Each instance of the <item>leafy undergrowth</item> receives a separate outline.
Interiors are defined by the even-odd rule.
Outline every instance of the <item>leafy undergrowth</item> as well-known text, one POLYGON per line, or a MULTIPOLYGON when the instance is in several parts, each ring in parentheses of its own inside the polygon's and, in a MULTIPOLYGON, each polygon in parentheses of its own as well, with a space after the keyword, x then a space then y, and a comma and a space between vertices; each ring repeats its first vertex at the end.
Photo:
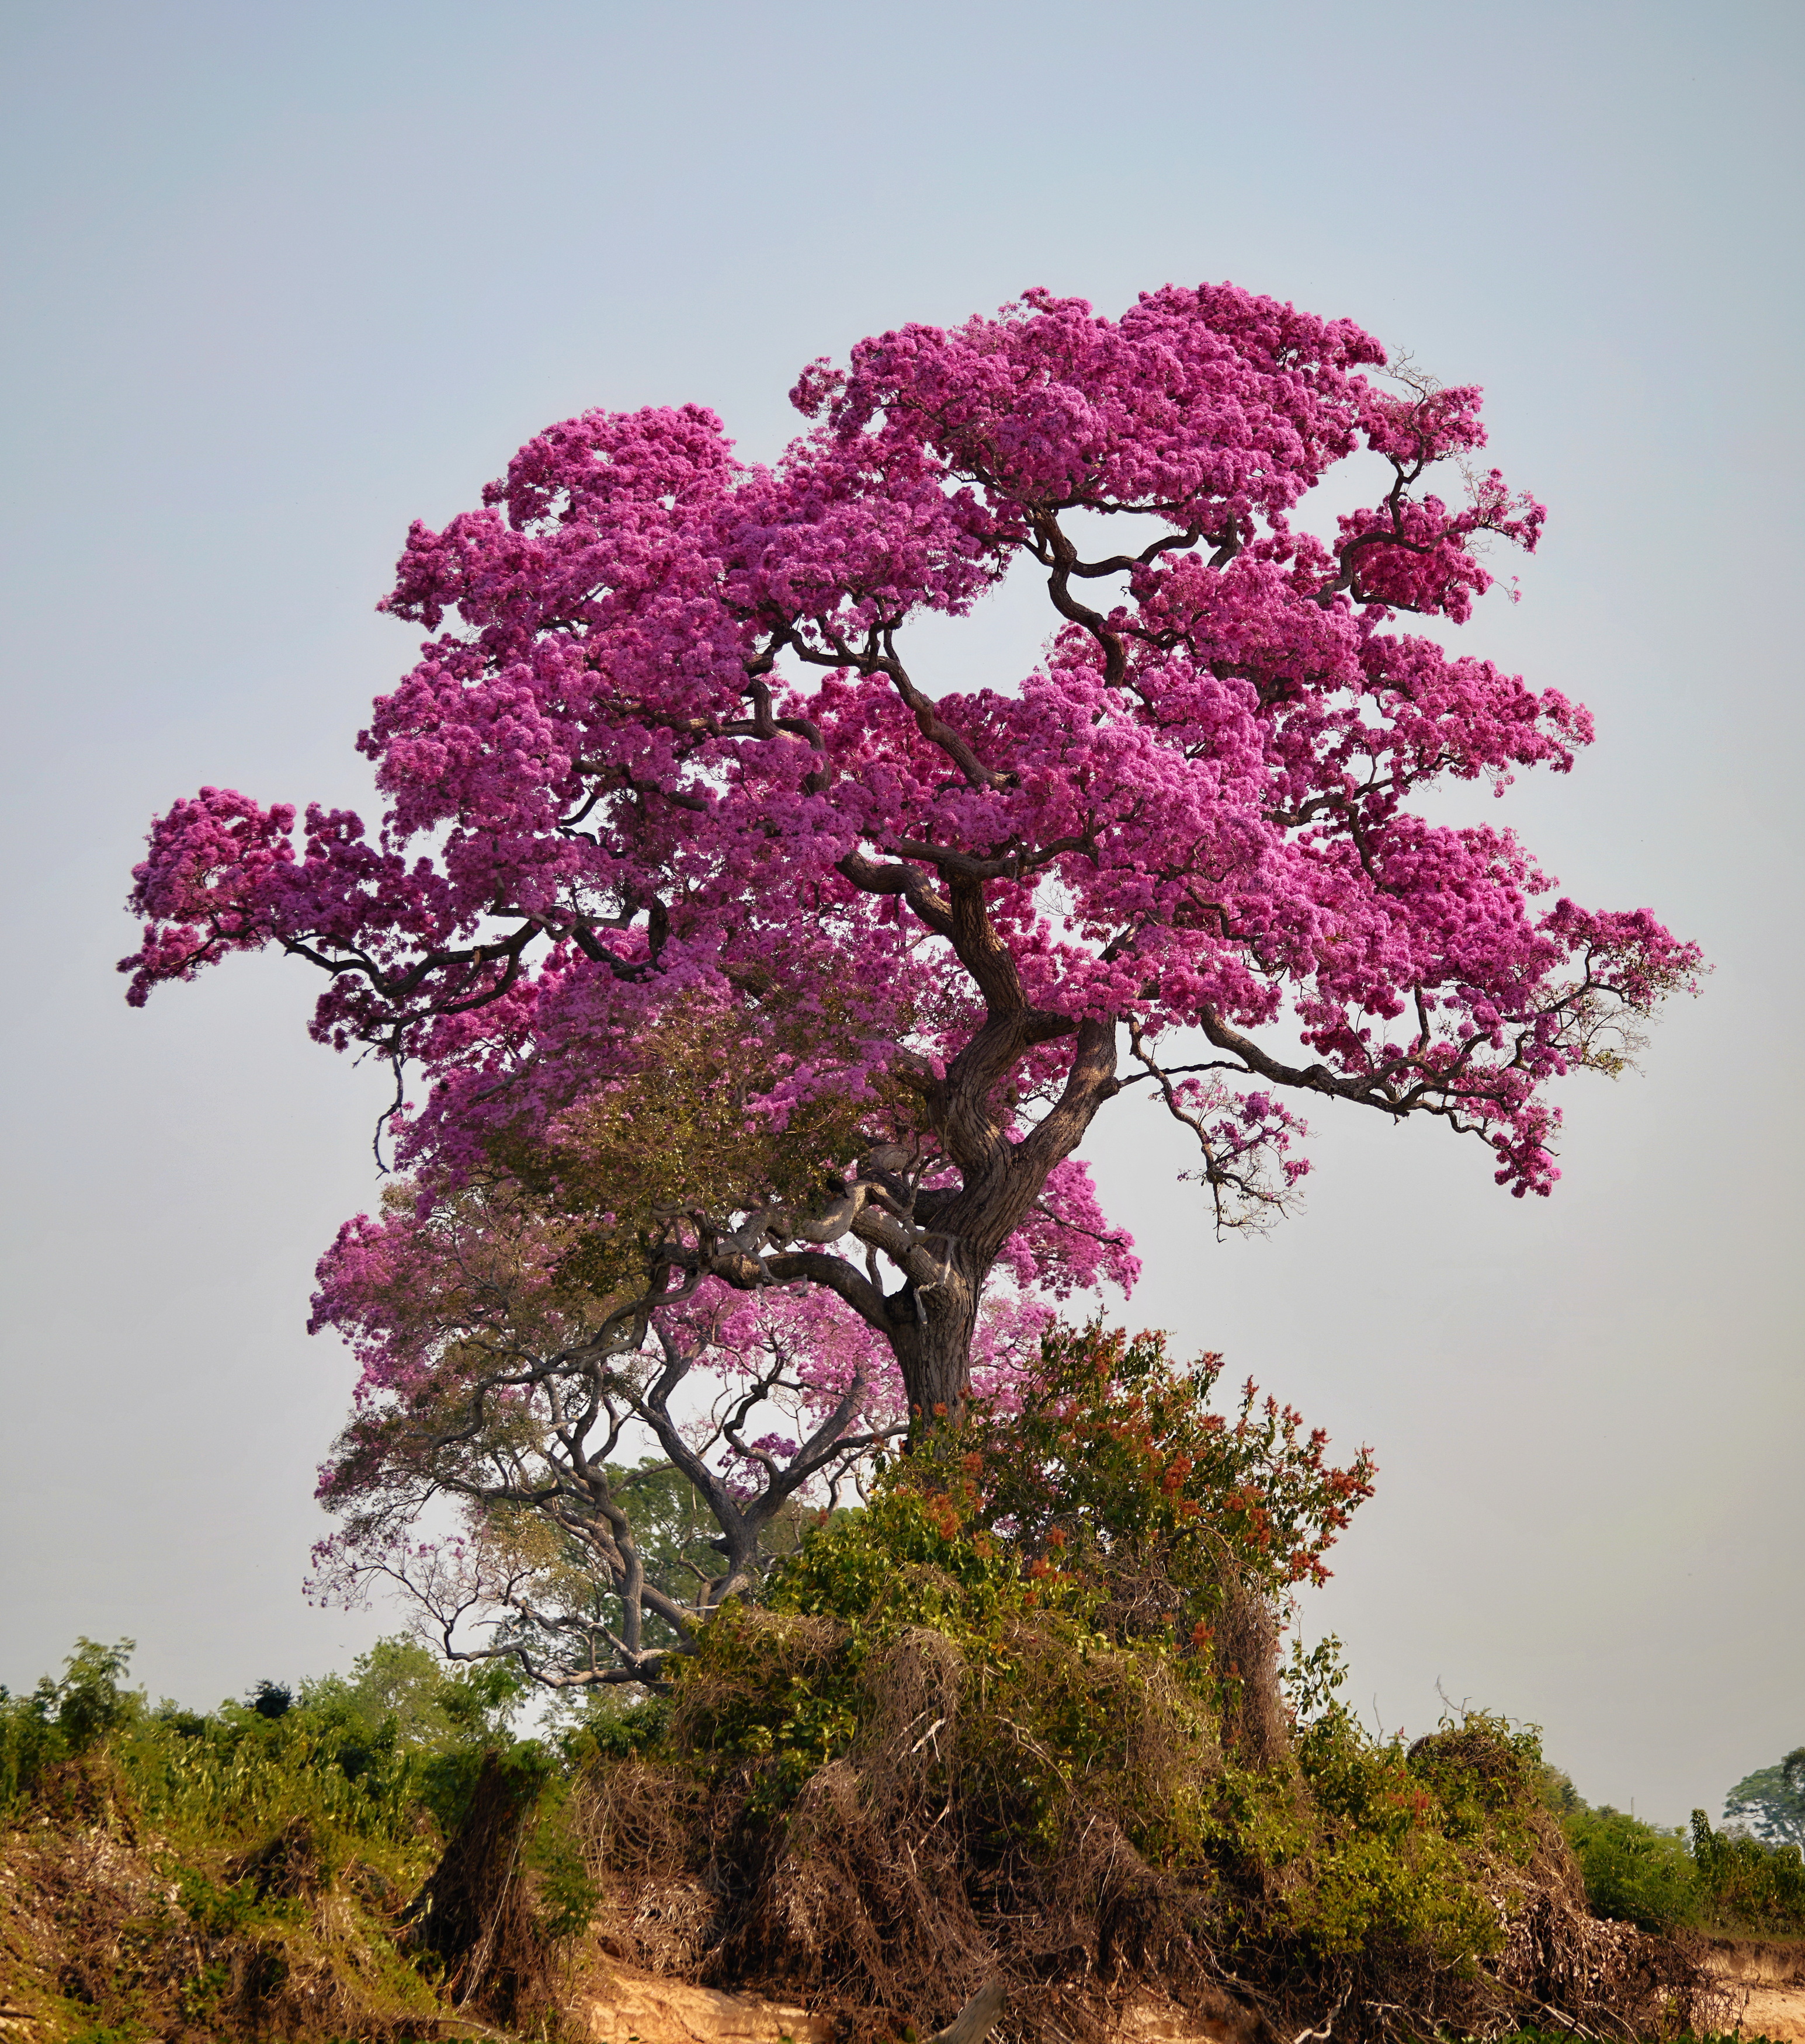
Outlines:
POLYGON ((1545 1769, 1544 1799, 1561 1819, 1580 1869, 1590 1904, 1599 1916, 1634 1923, 1649 1931, 1698 1933, 1711 1937, 1805 1946, 1805 1862, 1795 1844, 1768 1844, 1743 1832, 1714 1831, 1704 1811, 1694 1811, 1689 1828, 1667 1830, 1607 1806, 1591 1808, 1579 1797, 1565 1775, 1545 1769))
POLYGON ((498 1669, 448 1679, 422 1648, 387 1642, 354 1673, 200 1714, 148 1705, 124 1686, 125 1650, 82 1644, 64 1680, 0 1704, 0 2019, 44 2042, 556 2035, 582 1934, 618 1957, 715 1988, 760 1990, 834 2015, 849 2044, 924 2034, 992 1979, 1010 1988, 999 2044, 1095 2044, 1133 1995, 1168 1996, 1234 2044, 1421 2037, 1671 2038, 1728 2028, 1734 2000, 1673 1927, 1781 1929, 1795 1922, 1796 1864, 1703 1827, 1687 1842, 1584 1807, 1542 1762, 1534 1732, 1473 1712, 1411 1744, 1370 1738, 1341 1705, 1334 1642, 1279 1666, 1279 1616, 1368 1484, 1366 1458, 1336 1470, 1291 1413, 1248 1391, 1226 1420, 1209 1409, 1216 1363, 1177 1370, 1159 1347, 1087 1331, 1050 1343, 1044 1387, 1018 1412, 945 1430, 883 1476, 864 1507, 825 1518, 766 1581, 760 1604, 724 1606, 665 1696, 602 1704, 556 1740, 512 1739, 516 1687, 498 1669))
POLYGON ((561 1939, 591 1915, 594 1900, 562 1814, 565 1793, 552 1754, 506 1735, 514 1687, 504 1676, 448 1680, 422 1648, 389 1641, 360 1662, 356 1677, 304 1685, 298 1700, 266 1684, 255 1702, 204 1714, 148 1707, 123 1685, 126 1650, 82 1642, 61 1684, 46 1680, 31 1698, 0 1700, 0 1883, 5 1905, 0 2006, 29 2035, 91 2044, 225 2038, 391 2038, 473 2034, 497 2017, 548 2030, 556 2015, 561 1939), (500 1845, 501 1881, 477 1876, 478 1937, 469 1935, 470 1884, 445 1877, 470 1851, 473 1832, 500 1845))
POLYGON ((1027 1612, 995 1562, 926 1523, 918 1501, 900 1494, 814 1542, 761 1612, 742 1612, 715 1628, 664 1719, 631 1728, 587 1770, 578 1803, 608 1889, 603 1926, 641 1964, 838 2008, 874 2038, 945 2022, 981 1981, 999 1970, 1018 1989, 1014 2027, 1021 2038, 1100 2036, 1126 1994, 1160 1991, 1250 2038, 1292 2034, 1337 2011, 1337 2036, 1490 2033, 1545 2009, 1614 2034, 1673 2035, 1711 2013, 1711 1985, 1672 1948, 1591 1916, 1559 1827, 1540 1804, 1534 1737, 1476 1714, 1413 1746, 1372 1741, 1331 1701, 1276 1755, 1247 1754, 1210 1658, 1122 1642, 1073 1613, 1027 1612), (862 1575, 868 1543, 899 1562, 875 1602, 837 1594, 862 1575))
MULTIPOLYGON (((868 1510, 821 1527, 774 1586, 768 1610, 729 1612, 671 1699, 598 1715, 560 1746, 506 1739, 505 1684, 446 1681, 420 1650, 391 1642, 359 1677, 204 1715, 148 1708, 122 1686, 123 1654, 83 1645, 64 1682, 0 1708, 12 1792, 0 1855, 5 1908, 0 2012, 35 2038, 98 2044, 209 2038, 375 2039, 556 2032, 571 1936, 598 1913, 605 1944, 645 1964, 732 1988, 761 1987, 842 2012, 852 2032, 890 2037, 941 2020, 978 1979, 1001 1970, 1018 1988, 1004 2034, 1096 2036, 1125 1992, 1156 1987, 1253 2044, 1299 2016, 1337 2010, 1335 2034, 1490 2032, 1522 2007, 1587 2011, 1599 2034, 1671 2034, 1703 2006, 1690 1975, 1651 1960, 1649 1941, 1587 1917, 1548 1810, 1533 1737, 1477 1716, 1411 1746, 1368 1741, 1334 1704, 1323 1661, 1293 1669, 1292 1693, 1314 1708, 1272 1750, 1272 1725, 1211 1652, 1126 1635, 1076 1566, 1053 1582, 917 1487, 899 1484, 868 1510)), ((1249 1623, 1219 1601, 1218 1638, 1249 1623)))
POLYGON ((1591 1912, 1531 1733, 1476 1712, 1411 1745, 1370 1739, 1339 1703, 1332 1644, 1278 1672, 1276 1616, 1286 1590, 1310 1572, 1321 1529, 1365 1473, 1329 1470, 1284 1415, 1248 1397, 1230 1427, 1205 1414, 1212 1373, 1187 1378, 1151 1344, 1110 1347, 1093 1334, 1055 1356, 1041 1406, 937 1441, 887 1477, 865 1509, 820 1525, 769 1583, 760 1608, 725 1610, 663 1701, 598 1726, 574 1801, 606 1897, 601 1923, 612 1944, 645 1965, 829 2007, 872 2041, 945 2023, 979 1983, 999 1973, 1014 1988, 1006 2027, 1022 2042, 1101 2038, 1128 1995, 1166 1994, 1248 2044, 1332 2023, 1335 2038, 1499 2034, 1542 2020, 1583 2035, 1669 2037, 1725 2027, 1722 1992, 1677 1946, 1591 1912))

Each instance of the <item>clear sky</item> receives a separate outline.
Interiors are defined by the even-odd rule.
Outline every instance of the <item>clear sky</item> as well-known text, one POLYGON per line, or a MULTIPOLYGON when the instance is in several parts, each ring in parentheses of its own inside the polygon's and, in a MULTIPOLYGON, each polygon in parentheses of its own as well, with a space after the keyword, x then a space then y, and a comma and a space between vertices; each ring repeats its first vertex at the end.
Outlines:
MULTIPOLYGON (((1306 1625, 1344 1635, 1360 1708, 1386 1730, 1430 1728, 1447 1695, 1537 1721, 1585 1795, 1671 1822, 1805 1739, 1798 1477, 1801 1437, 1800 751, 1802 8, 1785 4, 1167 4, 619 5, 12 3, 0 52, 6 724, 7 1308, 0 1439, 0 1681, 28 1685, 81 1634, 136 1636, 150 1687, 194 1703, 342 1663, 396 1617, 316 1612, 302 1602, 314 1469, 341 1416, 352 1374, 341 1353, 302 1332, 313 1262, 342 1217, 371 1203, 376 1080, 306 1041, 305 967, 246 961, 128 1014, 110 967, 133 938, 119 905, 149 815, 202 782, 373 807, 349 740, 411 640, 371 612, 410 517, 442 521, 538 426, 587 406, 704 401, 760 456, 781 446, 796 369, 901 320, 952 321, 1042 284, 1117 312, 1143 287, 1223 278, 1363 325, 1445 379, 1485 384, 1496 460, 1553 510, 1518 608, 1487 598, 1464 642, 1590 704, 1600 738, 1572 778, 1522 783, 1502 809, 1581 901, 1653 908, 1708 951, 1715 974, 1657 1034, 1640 1077, 1572 1085, 1564 1183, 1548 1203, 1502 1196, 1475 1145, 1322 1115, 1308 1211, 1264 1242, 1214 1244, 1156 1112, 1124 1108, 1091 1154, 1149 1269, 1130 1316, 1227 1354, 1349 1446, 1370 1440, 1383 1473, 1306 1625)), ((1040 629, 1007 592, 935 647, 943 682, 1018 678, 1040 629)))

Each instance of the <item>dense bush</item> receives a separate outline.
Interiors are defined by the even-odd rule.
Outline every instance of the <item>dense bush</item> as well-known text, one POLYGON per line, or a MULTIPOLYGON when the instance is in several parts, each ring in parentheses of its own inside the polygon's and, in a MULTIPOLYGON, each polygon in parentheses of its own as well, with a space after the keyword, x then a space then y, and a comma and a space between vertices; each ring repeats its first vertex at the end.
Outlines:
POLYGON ((1423 1946, 1437 1967, 1468 1965, 1498 1948, 1499 1923, 1478 1876, 1496 1858, 1523 1864, 1534 1851, 1535 1737, 1478 1715, 1412 1748, 1371 1740, 1333 1703, 1291 1734, 1283 1754, 1237 1748, 1244 1688, 1276 1677, 1274 1666, 1224 1681, 1203 1627, 1183 1638, 1137 1630, 1097 1576, 1070 1566, 1043 1573, 938 1492, 902 1480, 860 1512, 820 1528, 773 1583, 765 1611, 729 1612, 678 1684, 672 1749, 704 1764, 717 1782, 745 1780, 753 1817, 789 1812, 826 1766, 871 1749, 873 1718, 895 1719, 910 1661, 936 1662, 941 1682, 900 1728, 938 1750, 934 1779, 954 1786, 968 1850, 979 1863, 1054 1859, 1076 1830, 1103 1819, 1146 1862, 1207 1892, 1213 1933, 1233 1948, 1282 1938, 1326 1959, 1423 1946))
POLYGON ((1369 1738, 1338 1702, 1336 1642, 1279 1656, 1288 1604, 1371 1486, 1368 1458, 1333 1466, 1322 1436, 1250 1385, 1218 1413, 1218 1358, 1178 1366, 1159 1340, 1090 1328, 1049 1336, 1041 1377, 1007 1410, 974 1409, 891 1464, 859 1509, 821 1514, 750 1601, 729 1600, 660 1695, 605 1692, 552 1739, 512 1737, 522 1685, 502 1662, 455 1676, 410 1642, 383 1642, 345 1676, 255 1689, 207 1714, 149 1705, 124 1685, 128 1648, 82 1642, 61 1679, 0 1704, 0 1787, 11 1810, 126 1810, 156 1834, 157 1901, 128 1922, 90 1924, 67 1988, 102 2028, 156 2005, 209 2035, 328 2035, 397 2036, 458 2001, 509 2025, 544 2022, 557 1942, 590 1925, 647 1964, 837 2004, 870 2042, 950 2016, 971 1988, 998 1972, 1016 1986, 1022 2038, 1101 2038, 1115 1994, 1140 1982, 1176 1995, 1237 2035, 1314 2027, 1330 2009, 1341 2044, 1388 2032, 1491 2034, 1527 2015, 1661 2031, 1711 2015, 1688 1961, 1588 1916, 1584 1905, 1629 1926, 1805 1928, 1805 1865, 1696 1819, 1691 1841, 1584 1803, 1541 1762, 1534 1732, 1474 1712, 1411 1744, 1369 1738))
POLYGON ((1694 1811, 1691 1820, 1691 1844, 1699 1886, 1711 1921, 1718 1926, 1746 1930, 1761 1934, 1799 1935, 1805 1933, 1805 1861, 1797 1844, 1769 1845, 1751 1835, 1713 1831, 1704 1811, 1694 1811))
POLYGON ((62 1681, 44 1676, 28 1697, 13 1698, 0 1686, 0 1819, 30 1798, 60 1763, 89 1750, 102 1737, 131 1720, 141 1709, 141 1700, 121 1685, 135 1642, 123 1639, 107 1647, 83 1637, 67 1660, 62 1681))
POLYGON ((416 2035, 443 2012, 445 1996, 510 2011, 526 2008, 558 1939, 586 1925, 596 1903, 566 1811, 569 1771, 559 1751, 509 1735, 522 1685, 505 1667, 451 1676, 425 1649, 406 1639, 381 1642, 350 1673, 288 1688, 267 1681, 209 1713, 149 1704, 125 1684, 130 1642, 107 1649, 83 1640, 60 1682, 46 1678, 27 1698, 0 1698, 0 1785, 14 1829, 6 1850, 13 1902, 33 1894, 69 1947, 60 1967, 37 1977, 0 1966, 0 1992, 62 2031, 130 2040, 162 2034, 416 2035), (478 1969, 451 1928, 421 1905, 435 1872, 470 1829, 487 1771, 510 1781, 500 1876, 478 1896, 478 1938, 499 1909, 514 1941, 488 1939, 478 1969), (93 1877, 92 1837, 113 1838, 114 1884, 93 1877))
POLYGON ((1589 1905, 1602 1918, 1631 1923, 1652 1932, 1688 1929, 1730 1935, 1805 1935, 1805 1862, 1795 1844, 1772 1844, 1740 1830, 1714 1831, 1704 1811, 1694 1811, 1689 1829, 1665 1829, 1606 1806, 1588 1807, 1564 1776, 1544 1769, 1543 1800, 1559 1815, 1582 1873, 1589 1905))
POLYGON ((1652 1826, 1607 1807, 1593 1809, 1580 1804, 1564 1815, 1564 1828, 1580 1865, 1590 1906, 1602 1917, 1635 1923, 1646 1931, 1661 1931, 1697 1921, 1702 1898, 1698 1873, 1684 1834, 1652 1826))
POLYGON ((1515 1897, 1566 1877, 1557 1826, 1541 1805, 1536 1736, 1477 1713, 1413 1746, 1369 1739, 1338 1703, 1333 1644, 1279 1663, 1284 1599, 1310 1577, 1371 1480, 1366 1458, 1337 1470, 1294 1414, 1247 1387, 1224 1414, 1211 1409, 1220 1362, 1176 1366, 1156 1337, 1130 1342, 1095 1327, 1049 1339, 1041 1383, 1014 1411, 976 1413, 887 1470, 864 1508, 825 1517, 768 1581, 760 1608, 729 1604, 677 1673, 669 1710, 595 1739, 584 1791, 598 1856, 610 1869, 609 1930, 631 1946, 652 1924, 664 1943, 641 1956, 737 1981, 864 2004, 874 2037, 906 2019, 943 2019, 987 1969, 1041 1987, 1028 2026, 1080 2036, 1104 2018, 1084 1997, 1140 1977, 1207 2007, 1229 1973, 1285 2019, 1349 1999, 1337 2035, 1368 2027, 1352 2006, 1386 2004, 1423 2026, 1490 2023, 1513 2004, 1501 1981, 1515 1897), (690 1914, 687 1946, 666 1931, 690 1914))

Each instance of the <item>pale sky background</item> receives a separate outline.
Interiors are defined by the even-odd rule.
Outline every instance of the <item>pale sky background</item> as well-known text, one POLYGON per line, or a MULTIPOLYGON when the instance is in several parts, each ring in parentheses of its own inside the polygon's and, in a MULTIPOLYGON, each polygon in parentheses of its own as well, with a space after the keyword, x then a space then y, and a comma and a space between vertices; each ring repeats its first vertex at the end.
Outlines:
MULTIPOLYGON (((411 656, 411 633, 372 613, 410 517, 442 522, 541 425, 588 406, 705 401, 758 456, 781 446, 796 369, 906 318, 950 321, 1041 283, 1118 313, 1143 287, 1222 278, 1362 324, 1447 379, 1485 384, 1496 460, 1553 509, 1518 609, 1488 598, 1464 642, 1589 703, 1601 736, 1572 778, 1526 782, 1497 807, 1582 901, 1655 909, 1717 967, 1657 1035, 1640 1077, 1571 1085, 1564 1180, 1552 1201, 1514 1202, 1492 1187, 1484 1154, 1441 1132, 1323 1112, 1308 1211, 1265 1242, 1214 1244, 1157 1112, 1120 1105, 1091 1154, 1149 1266, 1130 1316, 1216 1349, 1381 1463, 1381 1480, 1306 1625, 1341 1632, 1369 1722, 1428 1730, 1445 1694, 1537 1722, 1585 1796, 1672 1823, 1805 1739, 1800 1552, 1800 962, 1801 148, 1805 9, 1793 4, 1241 5, 55 5, 8 6, 0 63, 7 799, 6 1365, 0 1411, 0 1681, 23 1688, 86 1635, 136 1637, 141 1679, 190 1703, 343 1664, 397 1617, 317 1612, 302 1602, 314 1476, 352 1381, 343 1353, 302 1331, 314 1261, 342 1217, 371 1203, 377 1080, 306 1040, 313 975, 273 960, 238 962, 129 1013, 111 966, 133 941, 120 903, 150 814, 203 782, 372 808, 351 736, 411 656)), ((1009 592, 934 647, 941 684, 1018 677, 1044 628, 1009 592)))

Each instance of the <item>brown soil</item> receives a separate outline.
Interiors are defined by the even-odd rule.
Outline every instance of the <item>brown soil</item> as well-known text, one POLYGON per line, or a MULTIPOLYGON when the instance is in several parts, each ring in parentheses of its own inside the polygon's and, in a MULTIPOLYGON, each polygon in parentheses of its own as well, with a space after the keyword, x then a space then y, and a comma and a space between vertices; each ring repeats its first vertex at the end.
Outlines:
MULTIPOLYGON (((754 1995, 713 1991, 627 1965, 601 1954, 567 2003, 568 2015, 595 2044, 836 2044, 842 2027, 830 2016, 754 1995)), ((1211 2017, 1153 1995, 1141 1995, 1122 2004, 1116 2031, 1121 2044, 1244 2044, 1241 2024, 1230 2019, 1211 2017)))
MULTIPOLYGON (((596 2044, 837 2044, 840 2028, 832 2017, 753 1994, 722 1992, 626 1965, 603 1954, 596 1958, 566 2004, 572 2026, 596 2044)), ((1691 1954, 1720 1985, 1728 2001, 1724 2034, 1784 2044, 1805 2044, 1805 1950, 1715 1940, 1699 1941, 1691 1954)), ((1154 1994, 1142 1992, 1118 2010, 1115 2036, 1121 2044, 1244 2044, 1241 2023, 1178 2004, 1154 1994)), ((1614 1927, 1609 1927, 1612 1944, 1625 1942, 1614 1927)))
POLYGON ((1719 1983, 1730 2004, 1730 2029, 1740 2037, 1773 2039, 1776 2044, 1805 2044, 1805 1945, 1700 1936, 1686 1941, 1691 1958, 1719 1983))
POLYGON ((831 2019, 755 1996, 724 1993, 623 1965, 603 1958, 573 1992, 567 2005, 569 2015, 598 2044, 833 2044, 836 2028, 831 2019))

